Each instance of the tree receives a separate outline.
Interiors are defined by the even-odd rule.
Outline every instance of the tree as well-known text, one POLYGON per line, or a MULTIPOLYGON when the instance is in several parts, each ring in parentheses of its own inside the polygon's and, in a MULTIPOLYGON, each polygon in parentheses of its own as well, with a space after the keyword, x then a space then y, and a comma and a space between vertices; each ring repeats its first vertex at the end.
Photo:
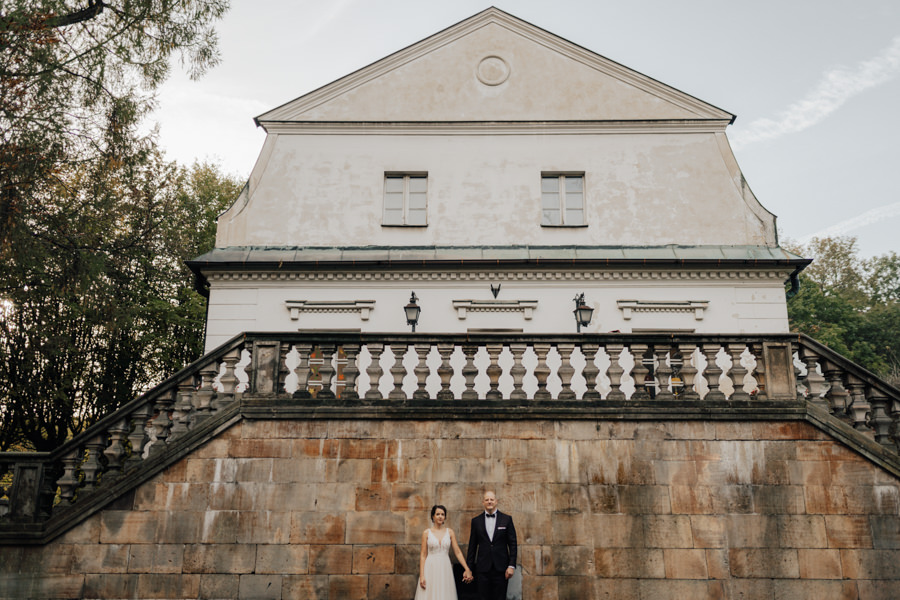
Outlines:
POLYGON ((222 175, 214 166, 205 164, 186 169, 164 161, 158 152, 149 152, 115 165, 80 166, 60 178, 55 201, 29 245, 15 245, 16 257, 0 266, 4 280, 20 280, 25 285, 6 290, 7 308, 0 329, 0 450, 15 444, 39 450, 53 448, 148 387, 201 355, 205 302, 193 288, 193 277, 183 262, 213 248, 215 217, 237 196, 241 185, 234 178, 222 175))
POLYGON ((154 106, 154 93, 176 59, 196 78, 218 61, 214 23, 227 9, 227 0, 0 0, 0 450, 16 445, 37 449, 52 448, 199 353, 204 302, 191 290, 190 279, 181 261, 205 250, 209 233, 192 240, 185 236, 236 196, 237 184, 206 164, 186 170, 163 161, 152 136, 140 135, 138 125, 154 106), (206 173, 209 191, 196 187, 206 173))
POLYGON ((153 108, 152 92, 167 76, 173 56, 177 56, 195 78, 218 61, 215 32, 211 24, 227 11, 227 0, 109 0, 0 0, 0 258, 33 217, 39 219, 45 203, 50 202, 60 174, 72 165, 98 159, 114 160, 118 149, 146 141, 135 136, 133 126, 153 108))
POLYGON ((792 331, 806 333, 857 363, 895 383, 900 383, 900 275, 900 255, 891 253, 867 259, 859 258, 855 238, 838 237, 815 239, 806 246, 792 249, 797 253, 811 257, 815 261, 800 275, 801 285, 800 293, 788 301, 788 312, 792 331))

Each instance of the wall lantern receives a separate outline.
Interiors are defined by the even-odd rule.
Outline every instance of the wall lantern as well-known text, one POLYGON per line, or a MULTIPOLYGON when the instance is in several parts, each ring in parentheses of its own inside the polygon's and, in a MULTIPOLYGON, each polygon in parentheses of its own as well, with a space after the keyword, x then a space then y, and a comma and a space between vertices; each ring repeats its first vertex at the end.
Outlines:
POLYGON ((421 312, 421 308, 416 303, 418 299, 413 291, 412 291, 409 303, 404 308, 407 324, 412 327, 412 332, 415 332, 415 328, 421 312))
POLYGON ((588 326, 591 320, 594 309, 591 307, 585 304, 585 296, 583 292, 574 298, 576 307, 573 313, 575 317, 577 325, 577 332, 581 333, 581 326, 588 326))

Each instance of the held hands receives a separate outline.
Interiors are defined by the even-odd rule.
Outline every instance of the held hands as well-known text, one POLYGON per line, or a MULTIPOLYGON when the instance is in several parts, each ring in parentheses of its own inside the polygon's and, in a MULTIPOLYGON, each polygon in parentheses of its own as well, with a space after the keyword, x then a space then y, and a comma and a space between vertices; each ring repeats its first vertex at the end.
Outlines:
POLYGON ((466 569, 462 577, 462 581, 465 583, 471 583, 474 579, 472 574, 470 570, 466 569))
POLYGON ((508 567, 505 573, 505 577, 508 581, 511 577, 513 577, 515 571, 513 567, 508 567))

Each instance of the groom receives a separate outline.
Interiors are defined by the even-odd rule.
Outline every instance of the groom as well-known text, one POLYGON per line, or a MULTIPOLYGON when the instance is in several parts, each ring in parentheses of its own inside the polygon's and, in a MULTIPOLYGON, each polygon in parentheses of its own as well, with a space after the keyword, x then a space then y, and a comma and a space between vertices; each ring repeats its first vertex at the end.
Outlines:
POLYGON ((467 563, 474 572, 478 595, 481 600, 506 600, 508 580, 514 575, 517 556, 517 539, 512 517, 497 510, 497 500, 493 491, 486 491, 483 496, 484 512, 472 519, 467 555, 467 563))

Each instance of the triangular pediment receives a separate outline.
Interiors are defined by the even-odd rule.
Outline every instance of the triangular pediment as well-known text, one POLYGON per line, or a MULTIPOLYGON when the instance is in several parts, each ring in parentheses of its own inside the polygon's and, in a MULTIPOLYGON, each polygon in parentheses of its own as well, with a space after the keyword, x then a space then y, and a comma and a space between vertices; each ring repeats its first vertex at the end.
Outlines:
POLYGON ((256 121, 264 125, 283 122, 445 122, 498 121, 629 121, 710 120, 731 122, 733 115, 572 43, 493 7, 321 88, 259 116, 256 121))

